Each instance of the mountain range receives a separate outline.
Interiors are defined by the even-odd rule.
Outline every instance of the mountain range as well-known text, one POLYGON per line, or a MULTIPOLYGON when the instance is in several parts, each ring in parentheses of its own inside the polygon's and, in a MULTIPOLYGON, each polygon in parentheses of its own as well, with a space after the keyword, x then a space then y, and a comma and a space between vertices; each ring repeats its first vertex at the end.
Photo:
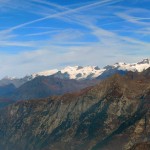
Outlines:
POLYGON ((97 66, 88 66, 84 67, 80 66, 76 66, 70 67, 72 66, 64 67, 66 68, 60 70, 56 69, 50 70, 45 71, 36 73, 30 75, 26 75, 26 76, 22 78, 12 77, 7 77, 7 76, 0 80, 0 86, 7 85, 11 83, 15 85, 17 87, 19 87, 25 83, 39 76, 48 76, 52 75, 55 77, 62 79, 69 79, 82 80, 100 78, 105 78, 105 76, 108 77, 107 73, 111 75, 114 74, 118 71, 119 72, 125 72, 129 71, 136 72, 141 72, 144 70, 145 70, 150 67, 150 60, 148 59, 143 59, 142 61, 135 63, 130 63, 132 64, 120 62, 113 65, 108 65, 101 69, 97 66))
POLYGON ((115 74, 102 81, 98 81, 96 85, 88 87, 77 92, 67 93, 63 95, 31 100, 20 101, 0 110, 0 149, 5 150, 149 150, 150 148, 150 68, 149 68, 141 72, 135 72, 129 71, 125 74, 123 76, 119 74, 115 74))
POLYGON ((33 74, 28 76, 26 76, 23 78, 3 78, 0 82, 0 105, 1 107, 18 100, 25 100, 43 98, 54 95, 59 95, 67 93, 79 91, 84 88, 98 84, 98 83, 107 78, 108 78, 117 73, 121 75, 126 75, 129 71, 134 72, 141 72, 145 70, 149 67, 150 67, 150 61, 149 59, 145 59, 140 62, 131 64, 121 63, 116 63, 113 65, 109 65, 101 69, 97 66, 91 66, 83 67, 79 66, 71 67, 67 67, 59 71, 56 69, 33 74))

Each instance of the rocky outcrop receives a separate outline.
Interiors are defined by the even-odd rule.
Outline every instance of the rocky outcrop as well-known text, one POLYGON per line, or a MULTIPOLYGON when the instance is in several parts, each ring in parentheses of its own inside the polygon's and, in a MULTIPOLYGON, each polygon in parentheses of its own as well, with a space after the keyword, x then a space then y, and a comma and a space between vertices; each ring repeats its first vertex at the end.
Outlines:
POLYGON ((134 145, 131 149, 132 150, 150 150, 150 143, 146 142, 142 143, 139 143, 134 145))
POLYGON ((148 142, 150 138, 150 80, 147 80, 148 76, 138 75, 135 76, 129 75, 123 77, 119 75, 114 75, 114 76, 93 87, 87 88, 76 93, 68 94, 61 96, 55 96, 45 99, 19 102, 12 105, 11 106, 0 111, 0 149, 7 150, 73 150, 132 150, 139 143, 148 142))

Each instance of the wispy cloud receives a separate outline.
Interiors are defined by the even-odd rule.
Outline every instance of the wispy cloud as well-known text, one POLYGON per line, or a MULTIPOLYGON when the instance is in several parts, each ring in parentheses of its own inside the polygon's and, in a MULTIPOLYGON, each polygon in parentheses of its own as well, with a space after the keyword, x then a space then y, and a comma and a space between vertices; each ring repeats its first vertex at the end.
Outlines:
POLYGON ((150 25, 150 22, 144 22, 145 21, 149 20, 148 21, 150 20, 150 17, 136 17, 122 13, 118 13, 117 15, 121 18, 129 22, 134 23, 139 25, 143 25, 147 26, 150 25))

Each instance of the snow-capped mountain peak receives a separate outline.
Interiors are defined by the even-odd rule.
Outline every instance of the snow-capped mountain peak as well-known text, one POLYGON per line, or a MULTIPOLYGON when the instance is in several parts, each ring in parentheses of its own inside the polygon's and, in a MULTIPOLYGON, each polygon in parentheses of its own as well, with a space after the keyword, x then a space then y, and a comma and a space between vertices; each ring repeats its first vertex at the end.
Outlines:
POLYGON ((14 80, 18 78, 16 77, 12 77, 6 76, 2 79, 5 80, 14 80))
POLYGON ((59 70, 57 70, 57 69, 45 71, 33 74, 33 76, 32 74, 33 78, 37 76, 46 76, 53 75, 57 77, 64 78, 75 79, 79 80, 80 79, 95 78, 101 74, 106 69, 101 69, 97 66, 88 66, 84 67, 80 66, 68 66, 63 69, 59 70))
POLYGON ((122 62, 118 62, 113 65, 119 66, 126 65, 126 63, 122 62))
POLYGON ((32 74, 33 79, 34 78, 38 76, 49 76, 54 74, 58 72, 60 70, 54 69, 50 70, 49 70, 36 73, 32 74))
POLYGON ((150 64, 150 59, 143 59, 142 61, 137 63, 138 64, 150 64))
POLYGON ((134 71, 141 72, 144 70, 145 70, 150 67, 150 60, 148 59, 143 59, 141 62, 128 64, 124 63, 117 63, 113 65, 115 68, 118 68, 118 70, 122 70, 136 72, 134 71))

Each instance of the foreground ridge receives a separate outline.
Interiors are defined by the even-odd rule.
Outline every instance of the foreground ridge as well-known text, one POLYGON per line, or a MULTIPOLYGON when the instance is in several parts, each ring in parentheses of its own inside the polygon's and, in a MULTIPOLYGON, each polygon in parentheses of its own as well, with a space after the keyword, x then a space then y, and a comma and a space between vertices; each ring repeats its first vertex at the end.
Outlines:
MULTIPOLYGON (((127 150, 132 149, 135 147, 141 147, 139 143, 149 142, 150 138, 150 87, 150 69, 149 69, 141 73, 133 73, 131 72, 125 76, 121 76, 117 74, 105 80, 93 87, 88 88, 76 93, 61 95, 63 96, 54 96, 46 99, 18 102, 5 109, 0 111, 0 148, 10 150, 8 149, 33 150, 81 150, 121 150, 119 149, 127 150)), ((147 150, 146 148, 142 150, 147 150)))

